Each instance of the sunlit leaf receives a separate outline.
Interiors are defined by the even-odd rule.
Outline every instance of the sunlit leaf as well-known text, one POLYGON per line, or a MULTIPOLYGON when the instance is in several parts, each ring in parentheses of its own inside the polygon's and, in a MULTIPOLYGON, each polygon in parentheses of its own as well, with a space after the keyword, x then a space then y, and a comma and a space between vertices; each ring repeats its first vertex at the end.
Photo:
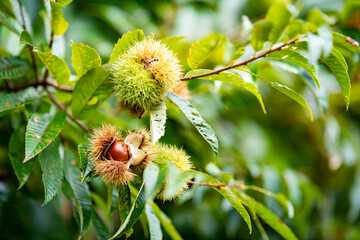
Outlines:
POLYGON ((29 32, 25 30, 21 32, 20 37, 20 41, 19 46, 26 45, 28 45, 33 46, 31 37, 29 33, 27 33, 29 32))
POLYGON ((199 64, 200 64, 211 55, 211 54, 218 46, 220 42, 220 35, 216 34, 213 34, 200 41, 194 41, 189 51, 188 63, 191 69, 197 68, 199 64))
POLYGON ((28 66, 27 62, 16 57, 0 57, 0 80, 3 79, 11 79, 21 77, 28 71, 28 66))
POLYGON ((284 31, 291 18, 291 13, 288 9, 285 2, 281 1, 277 1, 270 5, 272 6, 268 9, 268 11, 266 15, 266 20, 272 24, 272 26, 269 35, 269 41, 272 43, 276 43, 279 39, 284 31))
POLYGON ((265 42, 269 40, 268 39, 271 29, 272 25, 269 21, 261 21, 255 24, 254 24, 253 28, 251 31, 250 41, 251 45, 255 50, 256 51, 263 49, 264 45, 265 42))
POLYGON ((117 59, 121 54, 123 52, 136 42, 139 41, 143 40, 144 36, 144 34, 142 30, 135 30, 131 32, 128 32, 121 37, 116 44, 110 57, 109 63, 112 63, 116 61, 117 59))
MULTIPOLYGON (((262 108, 264 113, 266 113, 265 105, 264 104, 261 96, 256 85, 253 83, 245 81, 238 75, 233 73, 225 72, 220 72, 222 73, 206 76, 198 79, 202 79, 214 81, 219 81, 225 83, 234 85, 247 90, 255 96, 259 102, 262 108)), ((200 74, 212 71, 210 70, 201 69, 197 69, 193 71, 193 74, 200 74)), ((186 76, 189 76, 189 73, 187 73, 186 76)))
POLYGON ((79 78, 83 75, 89 70, 95 67, 100 67, 101 65, 101 59, 99 55, 96 50, 82 43, 73 43, 71 44, 72 52, 72 65, 76 73, 78 78, 79 78))
POLYGON ((23 163, 24 158, 25 154, 25 128, 21 127, 16 129, 15 129, 13 133, 10 138, 9 145, 9 157, 19 183, 18 189, 19 189, 24 185, 28 178, 34 166, 35 160, 33 159, 25 163, 23 163))
POLYGON ((55 35, 62 35, 66 31, 69 24, 65 19, 63 15, 62 10, 64 7, 64 5, 59 2, 50 1, 51 7, 51 22, 52 30, 55 35))
POLYGON ((143 178, 145 183, 145 187, 144 187, 146 198, 149 199, 153 200, 154 199, 156 194, 162 185, 163 181, 165 178, 167 169, 161 166, 158 166, 151 162, 150 162, 144 171, 143 178))
POLYGON ((65 61, 57 56, 49 52, 37 52, 38 55, 40 59, 45 65, 46 67, 53 76, 56 81, 60 84, 66 84, 68 81, 70 77, 70 71, 65 61))
POLYGON ((321 58, 322 61, 327 65, 334 75, 338 82, 342 90, 346 105, 347 110, 349 106, 350 96, 350 92, 351 88, 350 83, 350 78, 348 72, 348 67, 346 62, 344 58, 339 51, 334 48, 333 48, 330 55, 329 56, 325 58, 321 58))
POLYGON ((308 72, 310 76, 311 76, 319 88, 320 86, 319 82, 316 76, 316 71, 315 67, 311 62, 310 64, 309 60, 299 53, 295 51, 287 49, 284 49, 280 51, 275 51, 265 56, 267 58, 271 58, 280 60, 290 62, 301 67, 308 72))
POLYGON ((339 33, 335 32, 332 32, 333 41, 334 45, 338 45, 347 49, 353 52, 355 52, 360 53, 360 47, 355 45, 358 45, 358 42, 357 44, 352 40, 348 37, 339 33))
POLYGON ((73 116, 75 117, 88 108, 92 108, 94 106, 89 106, 87 105, 90 100, 95 97, 104 95, 104 97, 108 97, 111 93, 112 89, 108 87, 103 87, 106 83, 106 81, 110 73, 103 67, 92 68, 94 69, 89 70, 86 74, 82 76, 76 84, 73 93, 73 97, 71 105, 71 111, 73 116))
POLYGON ((166 114, 166 105, 163 101, 161 103, 153 107, 150 111, 150 123, 151 139, 153 144, 154 144, 165 134, 166 114))
POLYGON ((216 155, 218 154, 218 140, 215 135, 215 133, 209 124, 208 124, 204 121, 200 115, 200 114, 190 103, 181 97, 173 93, 170 93, 166 95, 172 102, 176 104, 194 126, 209 144, 213 150, 216 155))
POLYGON ((61 158, 59 150, 60 142, 59 138, 57 138, 43 151, 39 154, 39 159, 42 172, 42 178, 44 186, 45 196, 44 205, 45 205, 52 200, 54 196, 58 193, 61 188, 63 177, 63 159, 61 158))
POLYGON ((29 160, 38 154, 52 142, 60 132, 62 130, 65 120, 67 114, 63 111, 59 111, 46 114, 33 114, 29 120, 27 125, 25 143, 26 141, 25 156, 24 162, 29 160))

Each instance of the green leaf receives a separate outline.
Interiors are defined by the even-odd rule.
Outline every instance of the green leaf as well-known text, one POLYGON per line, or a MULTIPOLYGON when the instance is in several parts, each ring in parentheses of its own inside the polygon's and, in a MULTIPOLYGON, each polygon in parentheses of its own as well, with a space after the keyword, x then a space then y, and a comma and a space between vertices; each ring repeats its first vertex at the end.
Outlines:
POLYGON ((333 47, 329 56, 325 58, 321 58, 322 61, 327 65, 334 75, 338 82, 342 90, 346 105, 347 110, 349 106, 350 97, 350 93, 351 89, 350 80, 348 72, 348 67, 346 62, 344 58, 340 52, 334 48, 333 47))
POLYGON ((0 80, 3 79, 12 79, 24 76, 24 75, 28 70, 28 66, 27 62, 16 57, 0 57, 0 80))
POLYGON ((118 200, 119 212, 121 223, 122 224, 124 223, 131 209, 131 197, 130 190, 128 185, 123 185, 119 187, 118 200))
POLYGON ((107 226, 106 225, 93 207, 92 208, 92 213, 91 218, 93 227, 95 231, 96 236, 98 240, 106 240, 110 237, 110 233, 107 226))
POLYGON ((166 114, 166 103, 162 102, 156 106, 153 107, 150 111, 150 123, 151 139, 153 144, 157 143, 160 138, 165 134, 166 114))
POLYGON ((4 13, 0 11, 0 25, 2 25, 9 29, 11 31, 18 35, 20 35, 20 28, 18 24, 17 25, 15 21, 12 21, 13 19, 10 20, 4 13))
POLYGON ((58 111, 54 113, 44 114, 33 114, 28 122, 25 141, 26 145, 25 150, 25 156, 24 163, 31 159, 38 154, 45 148, 55 139, 62 129, 66 118, 66 112, 62 111, 58 111))
MULTIPOLYGON (((247 224, 248 227, 250 231, 250 233, 252 232, 252 228, 250 216, 240 201, 239 197, 230 189, 227 187, 220 187, 222 188, 216 187, 211 187, 218 192, 232 204, 232 205, 239 213, 243 218, 247 224)), ((201 182, 213 184, 223 184, 215 178, 201 172, 196 172, 201 176, 199 177, 204 178, 201 182)))
POLYGON ((12 5, 10 0, 4 0, 0 1, 0 12, 2 12, 14 18, 15 18, 15 14, 14 14, 12 5))
POLYGON ((75 71, 78 78, 79 78, 83 75, 89 70, 95 67, 100 67, 101 65, 101 59, 99 55, 96 50, 82 43, 73 43, 71 44, 72 52, 72 65, 75 71))
POLYGON ((136 42, 144 39, 144 34, 142 30, 135 30, 130 32, 130 31, 123 35, 122 36, 115 45, 115 46, 112 53, 110 57, 109 63, 112 63, 116 61, 119 56, 136 42))
POLYGON ((291 218, 294 216, 294 208, 291 202, 287 199, 285 195, 281 193, 276 194, 259 187, 250 185, 244 185, 243 189, 246 190, 253 190, 264 194, 273 198, 279 202, 286 210, 288 214, 288 217, 291 218))
POLYGON ((273 3, 269 9, 266 16, 266 20, 272 24, 272 26, 269 35, 269 40, 271 43, 275 43, 279 40, 291 18, 291 13, 288 9, 285 2, 281 1, 276 1, 278 2, 273 3))
MULTIPOLYGON (((144 184, 144 182, 143 182, 131 208, 126 218, 122 223, 120 227, 117 231, 109 240, 114 239, 121 236, 124 232, 125 233, 131 229, 132 227, 136 222, 142 213, 145 207, 146 201, 145 195, 143 190, 144 184)), ((119 200, 120 198, 120 192, 119 194, 119 200)))
POLYGON ((200 115, 200 114, 190 103, 181 97, 173 93, 170 93, 166 95, 172 102, 176 104, 194 126, 209 144, 213 150, 216 155, 218 155, 218 140, 215 135, 215 133, 209 124, 208 124, 204 121, 200 115))
POLYGON ((58 0, 56 1, 60 3, 64 6, 65 6, 71 3, 73 0, 58 0))
POLYGON ((153 240, 162 240, 163 238, 162 230, 161 229, 161 225, 159 220, 154 212, 154 211, 150 204, 146 204, 146 206, 145 210, 146 214, 149 224, 150 239, 153 240))
POLYGON ((151 199, 152 200, 154 199, 156 194, 159 190, 161 187, 166 175, 167 168, 160 166, 155 165, 154 163, 150 162, 144 171, 143 177, 145 184, 145 194, 147 199, 151 199))
POLYGON ((336 46, 340 46, 345 48, 352 52, 355 52, 360 53, 360 48, 358 45, 357 47, 351 44, 351 42, 345 40, 350 38, 346 36, 336 32, 332 32, 333 44, 336 46))
POLYGON ((242 192, 236 191, 232 191, 238 196, 241 198, 243 204, 244 204, 252 210, 270 226, 284 238, 288 240, 297 240, 297 238, 291 230, 274 214, 262 204, 246 194, 242 192))
MULTIPOLYGON (((261 96, 256 85, 253 83, 245 81, 237 74, 226 72, 221 72, 221 73, 203 77, 202 77, 198 79, 202 79, 214 81, 220 81, 224 83, 231 84, 247 90, 255 96, 259 102, 262 108, 264 113, 266 113, 265 105, 264 104, 261 96)), ((193 74, 200 74, 212 71, 210 70, 201 69, 197 69, 193 71, 193 74)), ((188 76, 188 73, 185 75, 188 76)))
POLYGON ((15 129, 10 138, 9 145, 9 157, 17 178, 19 182, 19 186, 18 189, 19 189, 24 185, 28 178, 33 168, 35 163, 34 159, 29 161, 23 164, 23 160, 25 155, 25 129, 24 127, 20 127, 15 129))
POLYGON ((251 45, 254 49, 256 51, 262 50, 265 42, 269 40, 268 39, 271 29, 272 25, 269 21, 261 21, 255 24, 254 25, 252 31, 251 29, 250 43, 251 45))
POLYGON ((65 19, 63 15, 62 10, 64 7, 64 5, 58 2, 50 1, 51 7, 51 24, 52 30, 55 35, 62 35, 66 31, 69 24, 65 19))
POLYGON ((25 44, 26 45, 33 46, 31 37, 29 33, 25 30, 21 32, 20 37, 20 41, 19 46, 21 46, 25 44))
POLYGON ((210 56, 213 51, 219 46, 220 40, 221 39, 219 34, 213 34, 200 41, 194 41, 191 46, 189 52, 188 62, 190 69, 194 69, 206 59, 210 56))
POLYGON ((88 109, 92 107, 91 104, 89 107, 88 103, 91 99, 101 95, 105 95, 105 98, 109 96, 112 90, 111 87, 104 88, 103 86, 105 85, 107 80, 110 73, 108 71, 104 70, 104 66, 101 67, 93 68, 83 75, 76 84, 73 93, 73 97, 71 105, 71 111, 73 116, 75 117, 83 111, 88 109))
POLYGON ((60 155, 59 149, 60 145, 60 141, 58 137, 42 152, 41 152, 39 156, 40 164, 42 172, 42 178, 44 186, 45 196, 44 205, 45 205, 52 200, 54 196, 58 193, 61 188, 63 177, 63 160, 60 155))
POLYGON ((276 82, 273 82, 259 75, 242 68, 237 68, 240 70, 248 73, 260 79, 271 86, 272 87, 289 97, 298 103, 303 107, 304 107, 307 112, 309 113, 311 120, 312 122, 313 120, 313 116, 311 110, 308 105, 306 101, 300 94, 293 90, 288 87, 276 82))
POLYGON ((320 88, 320 84, 316 76, 316 70, 314 65, 309 62, 307 58, 306 58, 301 54, 295 51, 287 49, 282 49, 284 50, 272 52, 264 57, 269 58, 276 59, 280 60, 285 61, 292 63, 301 67, 309 73, 309 74, 317 85, 320 88))
POLYGON ((89 155, 90 153, 88 149, 90 148, 90 144, 80 144, 79 146, 78 144, 78 149, 80 160, 81 177, 81 181, 90 181, 96 176, 92 174, 94 169, 93 163, 92 162, 90 158, 89 160, 89 155))
POLYGON ((289 23, 286 29, 286 33, 288 37, 288 39, 293 39, 306 32, 306 27, 304 22, 300 19, 292 19, 289 23))
POLYGON ((188 171, 182 172, 171 162, 168 162, 168 167, 167 171, 165 189, 164 189, 162 194, 164 199, 171 199, 177 196, 178 194, 187 182, 193 178, 195 174, 192 170, 188 171))
POLYGON ((172 223, 170 218, 163 212, 161 210, 155 203, 151 201, 151 203, 149 200, 149 206, 150 204, 155 214, 160 221, 161 224, 171 239, 176 240, 181 240, 183 239, 177 231, 173 224, 172 223))
POLYGON ((45 65, 46 67, 60 85, 65 84, 67 83, 69 79, 71 74, 69 69, 65 61, 57 56, 49 52, 37 52, 38 55, 40 59, 45 65))
POLYGON ((92 211, 90 193, 88 185, 85 182, 81 183, 80 180, 80 176, 81 174, 79 168, 75 165, 77 161, 76 156, 73 151, 67 148, 65 152, 65 169, 64 167, 66 181, 69 185, 72 192, 73 204, 77 211, 78 216, 79 220, 80 233, 81 237, 87 230, 89 226, 91 218, 92 211))
POLYGON ((33 88, 27 88, 26 90, 20 91, 16 93, 0 93, 0 112, 2 112, 6 110, 15 109, 21 107, 22 105, 30 103, 38 98, 39 96, 35 89, 33 88))

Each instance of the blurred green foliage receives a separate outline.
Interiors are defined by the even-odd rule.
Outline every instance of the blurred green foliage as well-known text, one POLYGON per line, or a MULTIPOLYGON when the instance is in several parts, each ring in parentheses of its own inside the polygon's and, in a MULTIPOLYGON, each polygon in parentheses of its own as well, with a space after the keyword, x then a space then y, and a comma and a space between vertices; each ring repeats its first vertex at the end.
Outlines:
MULTIPOLYGON (((191 102, 216 132, 219 142, 219 157, 215 159, 211 148, 181 112, 174 106, 168 104, 166 131, 161 141, 183 147, 191 156, 196 168, 225 179, 228 173, 236 179, 250 185, 255 185, 275 193, 284 193, 295 206, 294 217, 290 220, 281 205, 273 199, 251 190, 247 191, 276 213, 293 231, 299 239, 360 239, 360 72, 359 55, 344 48, 341 52, 347 61, 351 83, 350 107, 347 112, 341 90, 334 77, 324 65, 317 66, 317 74, 321 87, 317 89, 304 71, 279 61, 266 61, 256 62, 253 67, 260 75, 298 90, 306 99, 314 116, 313 123, 301 106, 262 82, 257 83, 267 111, 265 115, 256 98, 249 92, 234 86, 211 81, 199 80, 190 81, 191 102)), ((240 46, 248 45, 252 24, 264 18, 273 1, 267 0, 211 0, 207 1, 183 0, 166 1, 152 0, 117 1, 113 0, 75 0, 63 10, 65 19, 70 23, 65 35, 54 37, 53 54, 65 59, 67 66, 71 66, 71 42, 87 44, 97 50, 104 63, 108 61, 115 43, 122 34, 140 28, 148 35, 152 33, 166 41, 172 36, 187 36, 176 44, 176 50, 186 73, 190 68, 186 61, 191 41, 203 39, 213 32, 223 34, 240 46)), ((17 191, 18 182, 8 155, 9 140, 15 126, 19 126, 24 116, 20 113, 23 109, 27 115, 37 112, 47 112, 50 107, 49 100, 42 100, 41 105, 30 104, 8 115, 0 112, 0 227, 1 239, 76 239, 77 229, 71 205, 62 193, 46 206, 41 207, 44 197, 40 166, 36 164, 25 186, 17 191)), ((251 236, 245 222, 229 202, 208 187, 195 187, 175 202, 156 202, 170 218, 183 239, 261 239, 261 233, 254 227, 251 236)), ((360 41, 360 2, 355 0, 348 1, 334 0, 292 1, 290 12, 301 19, 311 23, 318 29, 318 34, 309 35, 310 59, 318 59, 322 53, 329 50, 328 43, 318 38, 323 34, 323 40, 331 29, 360 41)), ((109 121, 125 129, 135 129, 150 122, 148 115, 139 120, 131 118, 130 113, 118 111, 116 97, 112 95, 88 121, 88 125, 93 127, 109 121)), ((31 22, 33 26, 28 26, 39 51, 44 51, 48 41, 50 26, 44 21, 49 19, 42 0, 23 1, 26 22, 31 22)), ((25 50, 20 48, 16 35, 0 25, 0 54, 25 56, 25 50)), ((232 58, 218 47, 202 65, 209 69, 224 66, 232 58)), ((85 143, 86 139, 82 131, 67 121, 62 134, 73 144, 85 143)), ((89 188, 105 199, 107 191, 105 184, 96 179, 90 183, 89 188)), ((143 230, 139 220, 130 239, 142 239, 150 234, 143 230)), ((279 235, 268 226, 263 225, 270 239, 280 239, 279 235)), ((67 92, 55 94, 66 104, 71 100, 67 92)), ((242 60, 251 57, 252 52, 246 51, 236 57, 242 60)), ((86 238, 95 239, 93 230, 86 234, 86 238)), ((113 216, 113 222, 118 224, 119 216, 113 216)), ((290 24, 302 27, 297 21, 290 24)), ((169 239, 164 230, 164 238, 169 239)))

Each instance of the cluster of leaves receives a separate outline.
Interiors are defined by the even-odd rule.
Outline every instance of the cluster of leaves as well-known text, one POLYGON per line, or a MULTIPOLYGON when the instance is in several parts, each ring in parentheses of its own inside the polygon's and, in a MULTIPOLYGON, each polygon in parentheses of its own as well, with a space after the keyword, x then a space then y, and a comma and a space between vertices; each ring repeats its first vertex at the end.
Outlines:
MULTIPOLYGON (((150 163, 144 173, 142 182, 116 189, 108 185, 107 202, 88 186, 87 181, 94 180, 91 161, 88 157, 86 136, 89 132, 87 125, 94 127, 104 122, 91 122, 92 115, 101 114, 100 110, 113 93, 110 77, 111 64, 133 43, 142 39, 145 34, 140 30, 131 31, 121 37, 116 44, 106 65, 95 49, 82 43, 71 43, 72 54, 71 61, 75 75, 72 74, 65 60, 54 54, 53 43, 66 31, 69 24, 65 19, 62 11, 71 1, 67 0, 43 2, 40 10, 45 13, 41 20, 50 25, 51 31, 42 33, 49 36, 37 40, 37 33, 32 30, 20 1, 5 0, 0 3, 0 24, 18 36, 21 50, 15 57, 1 48, 0 55, 0 115, 10 115, 12 131, 9 143, 9 156, 16 175, 19 181, 19 189, 26 183, 35 165, 40 164, 45 195, 44 205, 50 202, 60 191, 69 199, 74 209, 74 215, 79 227, 80 237, 87 233, 91 222, 98 238, 116 238, 124 234, 131 236, 133 225, 140 219, 149 229, 151 239, 162 239, 162 227, 173 240, 182 238, 165 214, 153 200, 166 178, 167 184, 163 194, 173 195, 186 182, 193 185, 190 194, 196 190, 198 185, 211 187, 228 200, 244 219, 251 233, 253 221, 266 238, 258 217, 286 239, 297 239, 291 230, 270 210, 254 198, 247 194, 246 190, 254 190, 274 198, 286 209, 289 217, 293 216, 293 207, 283 194, 275 194, 255 186, 242 184, 227 174, 216 171, 209 175, 199 171, 192 170, 182 173, 174 165, 160 166, 150 163), (120 216, 121 225, 114 234, 109 230, 113 228, 111 216, 118 209, 120 216), (78 156, 71 147, 78 146, 78 156)), ((350 96, 350 82, 347 63, 340 50, 352 53, 360 53, 359 48, 355 42, 348 41, 346 36, 321 28, 311 22, 307 23, 295 18, 295 13, 292 6, 280 1, 272 5, 264 19, 254 24, 248 41, 232 43, 224 35, 214 34, 193 43, 184 43, 188 46, 184 57, 183 51, 184 41, 182 37, 171 37, 163 39, 164 43, 180 57, 187 72, 181 80, 186 81, 200 79, 230 84, 250 92, 256 97, 264 113, 266 113, 264 101, 258 89, 259 81, 263 82, 301 105, 313 121, 313 114, 304 97, 299 93, 285 84, 269 78, 264 72, 268 64, 282 64, 296 72, 309 87, 315 96, 320 109, 324 107, 319 90, 320 84, 316 70, 322 62, 333 74, 342 90, 346 105, 348 109, 350 96), (220 58, 224 67, 211 70, 213 58, 220 58), (320 44, 331 38, 333 44, 320 44)), ((188 101, 173 93, 169 93, 166 98, 178 107, 211 147, 214 153, 218 154, 218 141, 212 128, 203 119, 200 114, 188 101)), ((150 127, 153 143, 157 142, 165 133, 167 100, 150 111, 150 127)))

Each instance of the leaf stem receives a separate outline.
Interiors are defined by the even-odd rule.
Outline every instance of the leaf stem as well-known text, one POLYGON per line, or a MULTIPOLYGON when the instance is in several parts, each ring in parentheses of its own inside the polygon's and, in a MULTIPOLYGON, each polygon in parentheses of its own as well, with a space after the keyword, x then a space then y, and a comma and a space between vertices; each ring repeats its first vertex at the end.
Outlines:
POLYGON ((227 70, 238 67, 243 65, 247 65, 247 64, 260 58, 266 57, 268 54, 273 52, 278 51, 287 46, 293 44, 297 42, 299 38, 295 38, 295 39, 289 41, 279 46, 274 48, 270 48, 270 49, 264 52, 257 55, 254 55, 253 57, 243 61, 233 64, 227 66, 222 68, 205 73, 194 75, 189 76, 180 78, 180 81, 185 81, 193 79, 195 79, 220 73, 227 70))

